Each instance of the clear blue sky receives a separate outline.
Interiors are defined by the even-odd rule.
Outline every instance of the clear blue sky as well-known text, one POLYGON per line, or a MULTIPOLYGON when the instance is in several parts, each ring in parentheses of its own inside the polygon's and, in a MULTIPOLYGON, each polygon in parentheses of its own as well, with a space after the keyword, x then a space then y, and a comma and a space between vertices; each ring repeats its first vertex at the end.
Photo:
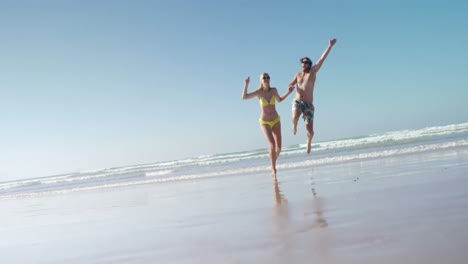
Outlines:
MULTIPOLYGON (((315 62, 327 46, 328 39, 336 37, 338 41, 318 75, 315 93, 316 116, 315 125, 315 142, 404 129, 468 122, 468 77, 466 73, 468 57, 468 4, 437 1, 387 1, 382 4, 375 1, 206 1, 157 1, 0 1, 1 60, 0 65, 0 181, 186 158, 194 156, 265 148, 267 144, 258 126, 259 108, 257 100, 241 100, 244 77, 251 76, 251 89, 256 89, 261 72, 268 72, 272 78, 271 83, 283 93, 295 72, 300 71, 299 58, 307 55, 315 62)), ((276 106, 282 118, 283 145, 304 144, 306 139, 304 124, 300 123, 298 136, 291 136, 290 99, 276 106)))

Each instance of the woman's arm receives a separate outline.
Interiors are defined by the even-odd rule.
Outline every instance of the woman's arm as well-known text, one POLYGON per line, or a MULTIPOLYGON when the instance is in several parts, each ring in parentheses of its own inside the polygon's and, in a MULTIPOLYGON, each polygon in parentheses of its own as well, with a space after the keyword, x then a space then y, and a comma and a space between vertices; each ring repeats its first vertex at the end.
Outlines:
POLYGON ((258 90, 254 91, 255 92, 249 93, 247 92, 249 83, 250 81, 250 77, 248 77, 245 79, 245 83, 242 96, 242 99, 250 99, 258 95, 258 90))
POLYGON ((281 102, 286 99, 289 95, 290 94, 293 92, 294 88, 294 86, 290 86, 289 85, 288 90, 283 96, 279 96, 278 91, 275 89, 274 95, 277 101, 280 102, 281 102))

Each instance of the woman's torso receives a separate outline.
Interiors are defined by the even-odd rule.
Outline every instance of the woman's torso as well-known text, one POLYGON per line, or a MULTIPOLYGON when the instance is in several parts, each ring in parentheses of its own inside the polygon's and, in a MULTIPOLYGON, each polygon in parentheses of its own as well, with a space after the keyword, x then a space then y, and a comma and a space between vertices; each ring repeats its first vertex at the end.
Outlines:
POLYGON ((276 89, 274 88, 270 88, 269 91, 261 91, 261 92, 258 97, 261 110, 260 118, 265 121, 271 121, 277 118, 278 116, 275 105, 276 104, 276 100, 274 97, 273 89, 276 89))

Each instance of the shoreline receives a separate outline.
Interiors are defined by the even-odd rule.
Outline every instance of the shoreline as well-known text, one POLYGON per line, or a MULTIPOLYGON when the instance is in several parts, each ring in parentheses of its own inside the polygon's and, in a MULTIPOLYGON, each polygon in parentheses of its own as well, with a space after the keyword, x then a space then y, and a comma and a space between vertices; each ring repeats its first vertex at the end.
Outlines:
POLYGON ((0 228, 4 238, 0 243, 1 259, 6 263, 242 263, 383 263, 439 263, 443 260, 449 263, 464 263, 468 253, 462 249, 468 240, 465 224, 468 220, 468 178, 465 174, 468 168, 468 148, 463 148, 397 156, 316 167, 279 169, 276 184, 267 171, 234 176, 152 184, 15 199, 0 200, 4 215, 0 222, 0 228))

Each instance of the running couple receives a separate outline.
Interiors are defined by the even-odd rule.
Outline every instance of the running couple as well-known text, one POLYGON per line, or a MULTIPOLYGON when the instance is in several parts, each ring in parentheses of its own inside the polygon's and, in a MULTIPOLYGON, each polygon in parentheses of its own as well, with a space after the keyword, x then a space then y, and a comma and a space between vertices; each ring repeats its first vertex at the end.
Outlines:
POLYGON ((298 122, 301 114, 305 122, 307 131, 307 153, 310 153, 311 149, 312 138, 314 134, 313 123, 315 108, 313 104, 313 95, 317 73, 320 69, 324 61, 327 57, 331 49, 336 44, 336 39, 331 39, 325 51, 314 66, 312 62, 308 56, 300 59, 302 71, 296 73, 289 85, 288 90, 284 95, 280 96, 276 88, 270 86, 270 77, 268 73, 262 73, 260 77, 260 87, 256 90, 250 93, 247 92, 250 81, 250 77, 246 77, 242 97, 244 99, 249 99, 257 97, 259 100, 261 110, 259 122, 262 130, 269 144, 269 153, 271 164, 272 176, 276 177, 276 162, 281 151, 282 142, 280 117, 276 111, 275 102, 282 102, 297 86, 296 95, 292 103, 292 131, 295 136, 298 122))

